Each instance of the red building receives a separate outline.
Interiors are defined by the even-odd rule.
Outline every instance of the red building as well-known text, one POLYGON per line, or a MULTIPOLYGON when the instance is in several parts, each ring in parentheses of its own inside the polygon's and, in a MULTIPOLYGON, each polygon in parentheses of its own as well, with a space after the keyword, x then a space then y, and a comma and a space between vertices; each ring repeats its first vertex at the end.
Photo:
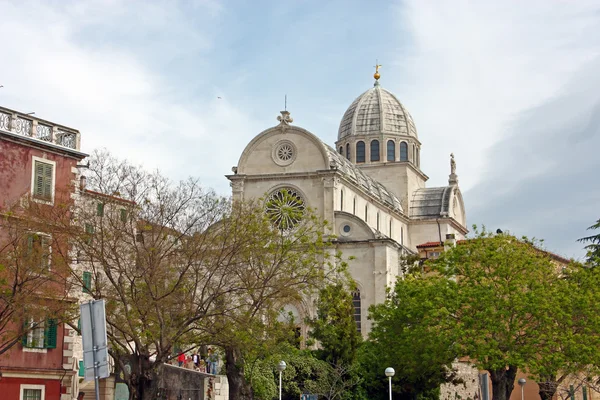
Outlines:
MULTIPOLYGON (((71 203, 73 190, 78 174, 77 165, 86 155, 80 151, 80 133, 76 130, 12 110, 0 107, 0 213, 5 213, 10 209, 14 210, 25 202, 32 201, 48 207, 71 203)), ((36 321, 25 319, 19 322, 27 333, 5 353, 0 355, 0 398, 11 400, 70 400, 77 397, 77 393, 71 393, 73 379, 77 379, 72 356, 73 350, 73 337, 68 326, 52 318, 36 321)), ((43 232, 33 232, 27 239, 30 246, 37 246, 45 256, 42 259, 50 269, 51 259, 50 237, 43 232)), ((66 294, 66 286, 56 285, 52 289, 66 294)), ((0 236, 8 234, 2 231, 7 225, 0 225, 0 236)))

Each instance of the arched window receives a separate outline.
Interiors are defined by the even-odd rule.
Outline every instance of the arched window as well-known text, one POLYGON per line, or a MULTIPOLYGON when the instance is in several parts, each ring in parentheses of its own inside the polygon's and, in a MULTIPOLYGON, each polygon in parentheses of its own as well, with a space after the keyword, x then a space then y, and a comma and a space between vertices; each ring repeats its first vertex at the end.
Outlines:
POLYGON ((353 202, 353 214, 356 215, 356 197, 354 197, 353 202))
POLYGON ((356 325, 357 330, 360 334, 361 330, 361 301, 360 292, 358 289, 352 293, 353 301, 353 312, 354 318, 356 325))
POLYGON ((368 205, 365 205, 365 218, 364 218, 367 223, 368 220, 368 205))
POLYGON ((346 157, 349 161, 350 159, 350 144, 348 144, 350 143, 346 144, 346 157))
POLYGON ((356 162, 359 163, 364 163, 365 161, 365 143, 362 141, 358 141, 356 144, 356 162))
POLYGON ((370 161, 380 161, 380 153, 379 142, 378 140, 374 140, 370 142, 370 150, 371 152, 370 157, 370 161))
POLYGON ((400 145, 400 161, 408 161, 408 144, 405 142, 401 142, 400 145))
POLYGON ((343 211, 344 209, 344 192, 342 189, 340 192, 340 210, 343 211))
POLYGON ((388 140, 387 145, 387 161, 395 161, 395 142, 392 140, 388 140))
POLYGON ((343 146, 340 146, 339 149, 339 153, 343 155, 343 146))
POLYGON ((376 217, 376 229, 379 230, 380 230, 380 216, 379 212, 377 212, 376 217))

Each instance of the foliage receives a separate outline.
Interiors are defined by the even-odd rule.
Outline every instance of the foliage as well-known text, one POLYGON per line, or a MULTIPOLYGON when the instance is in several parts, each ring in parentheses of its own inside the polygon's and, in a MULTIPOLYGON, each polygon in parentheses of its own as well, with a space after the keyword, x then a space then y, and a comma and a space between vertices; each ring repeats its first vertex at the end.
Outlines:
POLYGON ((318 341, 319 347, 316 351, 317 357, 333 365, 338 366, 342 369, 348 369, 355 361, 357 349, 362 339, 357 329, 354 317, 353 298, 351 292, 352 287, 347 283, 341 281, 328 285, 320 290, 316 302, 317 314, 315 318, 307 321, 312 328, 309 333, 310 337, 318 341))
POLYGON ((41 323, 50 319, 59 322, 70 320, 75 306, 67 297, 68 289, 66 279, 69 273, 68 268, 58 257, 51 257, 50 249, 60 242, 61 238, 56 235, 51 235, 45 223, 32 217, 26 207, 0 211, 0 354, 4 353, 20 341, 22 337, 41 323))
MULTIPOLYGON (((591 265, 600 266, 600 233, 592 235, 578 239, 579 242, 586 243, 585 249, 587 250, 587 262, 591 265)), ((600 219, 598 219, 595 224, 591 225, 587 230, 596 230, 600 229, 600 219)))
POLYGON ((231 202, 203 189, 194 178, 174 183, 157 172, 150 173, 101 151, 91 157, 86 188, 72 209, 56 208, 40 211, 39 217, 51 221, 55 233, 68 238, 68 243, 58 244, 53 253, 67 265, 74 264, 70 282, 83 289, 82 271, 92 274, 91 297, 106 299, 108 334, 111 354, 124 372, 134 399, 151 398, 156 390, 153 383, 158 365, 170 360, 177 344, 195 344, 213 344, 224 348, 231 399, 253 396, 244 379, 244 354, 257 354, 288 329, 286 321, 280 321, 282 307, 288 304, 297 304, 309 294, 319 289, 327 280, 336 278, 346 268, 339 255, 328 252, 331 238, 324 236, 325 224, 308 209, 303 210, 302 218, 294 214, 294 227, 274 225, 260 202, 231 202))
POLYGON ((285 343, 279 346, 274 347, 268 356, 258 359, 246 369, 248 381, 252 383, 255 397, 261 400, 269 400, 277 397, 279 388, 277 365, 282 359, 288 364, 282 375, 282 398, 288 400, 298 399, 301 394, 306 393, 314 394, 329 400, 348 398, 351 389, 358 384, 358 374, 347 367, 340 365, 336 366, 315 357, 315 353, 310 350, 301 350, 285 343))
POLYGON ((393 341, 398 337, 398 352, 395 359, 402 363, 400 370, 409 376, 400 380, 424 389, 443 379, 450 361, 455 357, 468 357, 478 368, 489 371, 495 400, 508 399, 513 389, 516 372, 520 367, 541 375, 544 365, 568 369, 581 354, 589 353, 584 332, 590 333, 596 328, 589 322, 583 323, 583 315, 590 316, 597 308, 591 308, 593 297, 582 303, 568 298, 577 290, 588 293, 561 274, 562 269, 531 241, 506 234, 494 235, 476 230, 476 236, 444 252, 438 259, 430 260, 425 264, 423 273, 416 272, 399 281, 389 300, 383 305, 374 307, 372 315, 375 322, 372 338, 381 355, 385 357, 385 349, 391 349, 393 341), (418 377, 427 379, 426 384, 418 381, 418 377))
POLYGON ((385 398, 386 389, 383 372, 386 367, 393 367, 396 372, 393 389, 397 397, 408 398, 418 394, 427 398, 431 392, 434 396, 440 384, 453 379, 451 363, 459 354, 455 345, 456 333, 452 330, 454 306, 457 302, 454 282, 438 275, 434 275, 423 277, 419 272, 399 280, 385 303, 373 306, 370 311, 370 317, 374 322, 369 341, 361 350, 361 363, 365 372, 365 388, 370 398, 385 398))

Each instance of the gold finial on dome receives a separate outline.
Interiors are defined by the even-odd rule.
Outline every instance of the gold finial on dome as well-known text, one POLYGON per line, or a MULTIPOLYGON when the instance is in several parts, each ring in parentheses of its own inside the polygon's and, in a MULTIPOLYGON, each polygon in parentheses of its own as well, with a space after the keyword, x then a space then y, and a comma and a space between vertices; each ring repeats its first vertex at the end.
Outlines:
POLYGON ((383 66, 379 64, 378 63, 376 59, 376 65, 374 66, 376 70, 374 75, 373 75, 375 79, 376 80, 375 85, 378 85, 378 80, 380 79, 379 68, 383 66))

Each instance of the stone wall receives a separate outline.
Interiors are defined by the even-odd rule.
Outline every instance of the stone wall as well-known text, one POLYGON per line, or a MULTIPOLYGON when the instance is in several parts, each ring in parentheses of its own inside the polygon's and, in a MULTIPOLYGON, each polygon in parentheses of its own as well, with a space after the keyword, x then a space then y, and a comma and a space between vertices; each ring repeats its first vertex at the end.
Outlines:
POLYGON ((479 397, 478 393, 479 389, 479 371, 471 363, 467 362, 455 361, 452 366, 457 372, 459 378, 462 379, 463 383, 457 385, 445 384, 441 386, 440 396, 440 400, 473 400, 479 397))
MULTIPOLYGON (((199 372, 189 369, 182 368, 175 366, 165 364, 160 367, 158 374, 158 378, 155 383, 158 390, 158 399, 169 400, 215 400, 216 384, 209 381, 218 378, 213 375, 199 372), (209 392, 210 398, 207 394, 208 388, 212 386, 209 392)), ((221 389, 221 384, 218 388, 221 389)))

